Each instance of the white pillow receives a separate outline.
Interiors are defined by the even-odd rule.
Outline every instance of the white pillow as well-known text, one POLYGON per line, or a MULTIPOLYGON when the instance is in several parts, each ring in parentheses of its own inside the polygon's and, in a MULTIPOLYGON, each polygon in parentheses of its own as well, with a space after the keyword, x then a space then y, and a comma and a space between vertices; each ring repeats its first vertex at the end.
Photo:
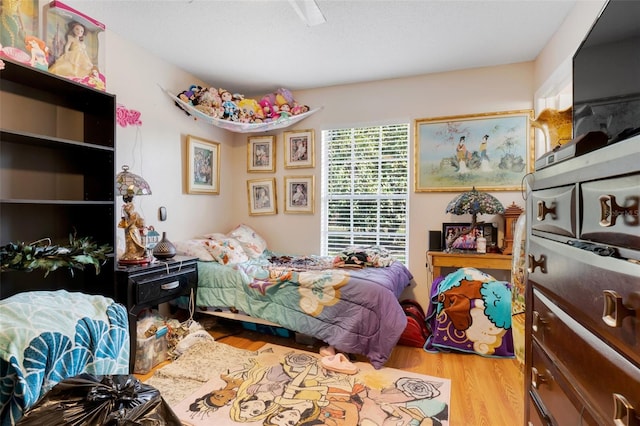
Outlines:
POLYGON ((207 239, 204 243, 206 249, 217 262, 225 265, 230 264, 235 264, 245 262, 249 259, 242 246, 235 238, 225 238, 227 237, 219 239, 207 239))
POLYGON ((260 256, 267 247, 267 243, 257 232, 247 225, 241 224, 227 234, 228 237, 235 238, 241 244, 244 251, 250 258, 256 258, 260 256))
POLYGON ((213 261, 215 260, 211 254, 207 249, 204 244, 204 242, 209 240, 203 239, 189 239, 191 240, 179 241, 173 243, 176 249, 177 254, 196 257, 200 260, 205 261, 213 261))
POLYGON ((215 233, 211 233, 203 235, 203 237, 208 239, 219 240, 227 238, 227 235, 223 233, 213 232, 215 233))

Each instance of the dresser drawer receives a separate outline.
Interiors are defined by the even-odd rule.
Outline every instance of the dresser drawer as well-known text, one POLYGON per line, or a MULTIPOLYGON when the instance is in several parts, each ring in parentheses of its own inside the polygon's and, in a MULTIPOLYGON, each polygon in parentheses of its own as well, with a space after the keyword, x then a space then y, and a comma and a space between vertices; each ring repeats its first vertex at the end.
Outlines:
POLYGON ((531 390, 531 396, 534 400, 538 400, 540 412, 536 413, 538 422, 533 424, 548 424, 560 426, 569 425, 589 425, 598 426, 597 422, 593 419, 577 397, 566 379, 540 347, 535 342, 532 347, 531 390))
POLYGON ((532 204, 531 225, 531 230, 542 231, 572 237, 577 236, 576 213, 576 186, 574 185, 560 187, 534 191, 531 195, 532 204))
MULTIPOLYGON (((613 419, 629 418, 640 415, 640 368, 621 355, 574 320, 541 293, 534 289, 533 294, 533 314, 538 317, 537 331, 533 331, 533 366, 538 369, 545 368, 554 374, 553 368, 547 365, 536 364, 540 358, 537 347, 542 348, 549 357, 552 363, 562 373, 575 389, 583 403, 600 424, 628 424, 623 422, 617 423, 613 419), (625 411, 620 408, 630 407, 625 411)), ((549 401, 541 394, 543 405, 549 401)), ((547 407, 555 414, 555 407, 547 407)))
POLYGON ((640 249, 640 221, 639 214, 640 192, 640 173, 632 176, 585 183, 581 185, 581 191, 583 210, 583 216, 580 236, 584 239, 634 249, 640 249))
POLYGON ((591 252, 539 237, 533 236, 529 239, 528 281, 551 298, 574 318, 630 358, 640 366, 640 266, 624 260, 600 256, 591 252))
POLYGON ((552 424, 550 419, 544 414, 542 409, 536 401, 535 399, 535 395, 530 394, 528 400, 528 415, 526 425, 529 426, 548 426, 552 424))
POLYGON ((147 275, 135 280, 135 304, 140 305, 148 302, 161 303, 173 299, 178 296, 186 293, 189 287, 195 287, 197 283, 197 278, 196 267, 190 266, 178 271, 153 275, 147 275))

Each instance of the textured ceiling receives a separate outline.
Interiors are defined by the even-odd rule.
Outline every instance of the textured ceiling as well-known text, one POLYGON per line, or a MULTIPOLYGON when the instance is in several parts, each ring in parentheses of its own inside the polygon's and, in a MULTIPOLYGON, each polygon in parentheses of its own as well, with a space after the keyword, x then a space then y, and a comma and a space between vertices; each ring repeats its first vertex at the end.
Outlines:
POLYGON ((575 0, 507 0, 495 1, 371 0, 365 1, 317 0, 327 22, 310 28, 301 20, 288 0, 171 0, 143 0, 131 1, 109 0, 64 0, 64 3, 105 24, 109 30, 189 72, 210 85, 246 94, 266 93, 280 87, 297 90, 402 77, 534 60, 575 4, 575 0))

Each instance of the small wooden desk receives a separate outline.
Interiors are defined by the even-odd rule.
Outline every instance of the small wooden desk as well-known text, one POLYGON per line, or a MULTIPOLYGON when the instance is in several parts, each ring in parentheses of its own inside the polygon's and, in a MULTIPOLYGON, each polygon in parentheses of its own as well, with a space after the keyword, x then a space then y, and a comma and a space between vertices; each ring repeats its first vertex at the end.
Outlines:
POLYGON ((437 251, 429 251, 427 254, 427 267, 431 266, 434 279, 441 275, 441 268, 446 267, 454 268, 467 267, 473 267, 481 270, 486 269, 507 270, 511 270, 512 266, 512 256, 508 255, 492 253, 480 254, 474 252, 466 253, 453 253, 437 251))

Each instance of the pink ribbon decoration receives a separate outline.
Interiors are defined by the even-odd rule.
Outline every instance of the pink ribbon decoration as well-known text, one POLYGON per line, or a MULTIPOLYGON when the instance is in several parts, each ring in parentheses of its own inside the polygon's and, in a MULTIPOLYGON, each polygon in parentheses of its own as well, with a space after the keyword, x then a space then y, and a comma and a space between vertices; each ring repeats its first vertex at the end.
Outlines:
POLYGON ((139 119, 141 114, 139 111, 127 109, 123 104, 117 104, 116 113, 116 117, 118 125, 122 127, 127 127, 127 125, 137 126, 141 126, 143 122, 139 119))

